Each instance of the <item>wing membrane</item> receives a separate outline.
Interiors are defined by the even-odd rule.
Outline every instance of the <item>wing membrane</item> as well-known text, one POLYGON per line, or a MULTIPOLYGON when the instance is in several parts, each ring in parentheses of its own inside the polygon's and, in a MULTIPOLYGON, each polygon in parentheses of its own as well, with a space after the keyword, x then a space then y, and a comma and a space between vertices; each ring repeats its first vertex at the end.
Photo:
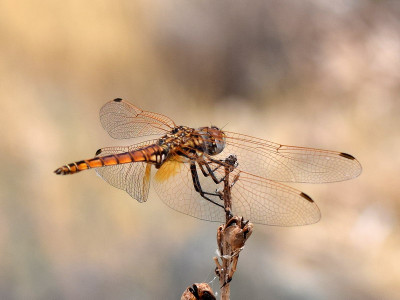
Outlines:
MULTIPOLYGON (((312 199, 302 192, 282 184, 235 169, 230 175, 230 181, 239 176, 232 188, 232 211, 234 215, 238 215, 250 220, 255 223, 280 226, 295 226, 316 223, 320 218, 320 211, 312 199)), ((205 220, 223 222, 225 221, 225 213, 223 208, 219 207, 203 198, 194 188, 189 164, 180 162, 176 160, 169 160, 157 172, 154 177, 154 186, 160 198, 170 207, 178 211, 197 218, 205 220)), ((198 173, 203 191, 213 193, 217 188, 222 189, 223 183, 215 184, 210 177, 204 177, 200 171, 198 173)), ((217 178, 223 178, 225 169, 221 168, 215 171, 217 178)), ((213 201, 224 204, 218 197, 211 196, 213 201)), ((211 169, 215 169, 217 164, 209 162, 211 169)))
POLYGON ((116 99, 106 103, 100 110, 100 120, 103 127, 109 134, 112 137, 116 139, 125 139, 143 136, 154 135, 162 135, 174 128, 175 124, 171 119, 161 114, 141 110, 141 109, 121 99, 116 99))
MULTIPOLYGON (((150 183, 151 168, 151 164, 140 162, 136 162, 132 163, 120 164, 117 165, 101 167, 96 169, 97 174, 107 182, 113 186, 120 189, 125 190, 128 194, 139 202, 143 202, 147 201, 150 183)), ((104 156, 112 154, 122 153, 130 151, 149 145, 153 144, 157 141, 155 140, 148 141, 125 147, 110 147, 102 148, 100 154, 97 156, 104 156)))
POLYGON ((318 222, 321 216, 318 207, 310 197, 300 191, 279 183, 239 171, 239 179, 232 188, 231 192, 232 198, 232 209, 235 215, 243 216, 255 223, 277 226, 294 226, 312 224, 318 222))
POLYGON ((238 168, 247 172, 276 181, 287 182, 316 183, 323 183, 347 180, 356 177, 360 174, 362 169, 360 164, 355 158, 348 154, 334 151, 283 145, 241 134, 230 132, 225 132, 226 136, 226 146, 223 152, 217 157, 222 159, 228 156, 228 154, 236 154, 239 164, 238 168))
MULTIPOLYGON (((195 191, 190 170, 190 163, 183 163, 172 158, 170 160, 166 161, 156 173, 153 181, 153 185, 160 199, 169 207, 180 212, 202 220, 215 221, 224 221, 225 215, 224 210, 221 208, 201 197, 200 194, 195 191)), ((214 192, 218 186, 209 177, 205 178, 199 174, 199 178, 203 189, 210 192, 214 192)), ((216 201, 221 201, 218 197, 211 197, 216 201)))

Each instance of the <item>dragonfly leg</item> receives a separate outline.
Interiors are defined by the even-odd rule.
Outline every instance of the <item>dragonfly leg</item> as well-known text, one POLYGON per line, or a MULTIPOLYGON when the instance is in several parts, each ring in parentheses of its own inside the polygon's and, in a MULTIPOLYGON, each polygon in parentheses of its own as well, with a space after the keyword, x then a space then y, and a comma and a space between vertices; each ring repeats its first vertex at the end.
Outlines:
POLYGON ((217 193, 211 193, 203 191, 201 187, 196 166, 194 162, 191 162, 190 167, 191 172, 194 186, 195 190, 205 199, 220 207, 224 208, 224 206, 216 202, 208 197, 206 196, 216 196, 220 198, 221 200, 221 195, 217 193))
MULTIPOLYGON (((239 165, 236 155, 230 154, 226 159, 222 160, 218 160, 211 158, 213 157, 207 156, 207 158, 208 160, 221 166, 230 167, 228 168, 232 171, 239 165)), ((219 168, 218 166, 217 168, 219 168)))
POLYGON ((210 173, 213 173, 219 169, 223 166, 224 166, 224 165, 221 160, 218 164, 217 162, 217 167, 215 167, 215 168, 211 170, 211 168, 208 163, 204 161, 200 161, 199 164, 199 165, 201 168, 201 170, 204 176, 206 177, 210 175, 210 173), (208 167, 209 172, 208 173, 204 170, 203 165, 207 165, 208 167))
MULTIPOLYGON (((218 184, 225 180, 227 176, 227 174, 219 180, 215 175, 215 171, 216 171, 222 167, 228 167, 231 173, 238 165, 237 161, 236 156, 232 155, 227 158, 228 159, 222 160, 217 160, 210 158, 212 157, 207 157, 211 162, 217 164, 217 165, 218 166, 213 169, 212 170, 208 162, 202 161, 198 162, 199 165, 202 172, 205 177, 211 176, 214 182, 218 184), (206 167, 207 171, 204 169, 204 165, 206 167)), ((234 183, 233 183, 231 187, 232 187, 237 180, 237 178, 234 183)))
POLYGON ((224 165, 220 164, 215 168, 213 169, 212 170, 208 163, 204 162, 198 162, 200 168, 204 176, 206 177, 210 176, 216 184, 218 184, 222 182, 226 177, 225 175, 223 178, 219 179, 216 177, 215 172, 217 170, 224 165), (207 171, 203 168, 205 167, 207 170, 207 171))

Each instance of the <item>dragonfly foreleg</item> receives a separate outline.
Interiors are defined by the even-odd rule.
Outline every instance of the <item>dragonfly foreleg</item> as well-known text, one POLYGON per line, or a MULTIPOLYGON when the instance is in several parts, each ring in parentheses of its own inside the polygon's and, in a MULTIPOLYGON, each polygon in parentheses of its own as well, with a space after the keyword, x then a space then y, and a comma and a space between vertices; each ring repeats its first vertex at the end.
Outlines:
POLYGON ((209 164, 209 163, 202 161, 203 162, 198 162, 200 168, 204 176, 206 177, 210 176, 216 184, 218 184, 222 182, 226 177, 225 175, 223 178, 219 179, 216 177, 215 172, 216 171, 224 165, 222 163, 218 164, 218 166, 213 169, 212 170, 209 164), (207 171, 203 168, 205 167, 207 170, 207 171))
POLYGON ((191 162, 190 164, 190 168, 194 186, 195 190, 205 199, 220 207, 224 208, 224 206, 207 197, 207 195, 211 196, 215 196, 221 199, 221 195, 218 193, 211 193, 203 191, 200 182, 196 166, 194 162, 191 162))
MULTIPOLYGON (((216 164, 218 166, 213 169, 211 169, 210 165, 211 164, 205 161, 199 161, 198 163, 202 172, 205 177, 211 176, 211 177, 216 184, 218 184, 225 180, 228 174, 226 174, 220 179, 216 178, 215 172, 222 167, 228 167, 229 172, 232 172, 238 165, 237 159, 235 155, 230 155, 224 160, 216 160, 208 156, 207 159, 212 163, 216 164), (206 167, 207 171, 204 169, 204 165, 206 167)), ((237 178, 236 178, 231 187, 232 187, 237 180, 237 178)))

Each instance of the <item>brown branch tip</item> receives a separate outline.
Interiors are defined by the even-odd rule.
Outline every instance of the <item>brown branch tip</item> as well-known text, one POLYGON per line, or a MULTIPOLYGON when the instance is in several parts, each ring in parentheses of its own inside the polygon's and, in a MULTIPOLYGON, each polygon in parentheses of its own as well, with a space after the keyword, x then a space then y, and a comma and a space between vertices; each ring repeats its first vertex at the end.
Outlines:
MULTIPOLYGON (((226 216, 226 223, 220 226, 217 231, 218 257, 213 258, 216 265, 215 273, 218 276, 221 288, 221 300, 228 300, 230 296, 230 283, 237 268, 239 255, 245 244, 245 243, 252 233, 253 229, 253 224, 238 216, 232 216, 231 211, 232 204, 231 193, 231 189, 238 179, 240 173, 235 176, 231 183, 229 180, 229 175, 237 167, 237 161, 235 155, 231 155, 221 163, 225 169, 224 186, 223 192, 221 192, 221 197, 224 201, 224 205, 226 216)), ((194 284, 186 289, 182 296, 181 300, 191 299, 202 300, 216 299, 210 286, 205 282, 200 284, 194 284)))

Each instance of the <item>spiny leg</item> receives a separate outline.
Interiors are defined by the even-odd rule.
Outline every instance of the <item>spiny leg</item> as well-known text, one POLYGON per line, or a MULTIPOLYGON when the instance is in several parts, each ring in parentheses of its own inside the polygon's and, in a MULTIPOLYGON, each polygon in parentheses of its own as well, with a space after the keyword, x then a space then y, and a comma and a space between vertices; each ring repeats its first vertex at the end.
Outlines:
MULTIPOLYGON (((227 178, 228 174, 227 174, 223 177, 220 179, 216 178, 215 174, 213 173, 217 170, 222 166, 224 166, 224 165, 221 160, 221 163, 218 163, 218 166, 212 170, 208 163, 204 162, 198 162, 199 165, 202 172, 205 177, 211 176, 211 177, 216 184, 218 184, 223 181, 227 178), (204 169, 204 165, 207 169, 208 173, 204 169)), ((233 216, 232 213, 223 206, 221 205, 224 209, 226 213, 228 213, 231 218, 233 216)), ((217 191, 217 193, 222 201, 222 193, 217 191)))
POLYGON ((200 169, 205 177, 206 177, 210 176, 216 184, 218 184, 222 182, 226 177, 225 175, 223 178, 219 179, 216 177, 215 172, 216 171, 224 165, 220 163, 216 168, 212 169, 211 170, 210 164, 204 161, 200 161, 198 162, 200 169), (207 170, 207 171, 203 168, 205 167, 207 170))
POLYGON ((218 161, 217 165, 218 166, 211 170, 211 167, 209 166, 209 162, 204 161, 206 160, 202 160, 198 162, 200 166, 204 176, 209 176, 211 172, 212 173, 213 173, 219 169, 223 166, 224 166, 224 163, 222 161, 218 161), (209 173, 206 172, 202 166, 203 165, 204 165, 207 164, 208 166, 209 173))
POLYGON ((198 163, 202 172, 205 177, 211 176, 211 177, 216 184, 218 184, 225 180, 228 174, 226 174, 220 179, 216 178, 215 172, 222 167, 227 168, 228 168, 229 172, 231 172, 238 166, 236 156, 232 155, 227 158, 228 159, 222 160, 217 160, 210 158, 212 157, 207 157, 210 162, 217 164, 217 165, 218 166, 213 169, 210 168, 209 162, 203 161, 205 160, 199 161, 198 162, 198 163), (204 169, 204 165, 206 167, 207 171, 204 169))
POLYGON ((207 195, 221 197, 220 194, 216 193, 214 193, 204 192, 201 187, 200 181, 198 175, 197 169, 194 161, 190 163, 190 168, 194 186, 195 189, 201 196, 202 197, 208 201, 222 208, 224 208, 224 206, 218 203, 206 196, 207 195))
MULTIPOLYGON (((224 160, 215 160, 209 157, 208 158, 211 163, 218 164, 214 169, 211 168, 210 163, 203 160, 198 162, 200 168, 202 172, 205 177, 211 176, 211 177, 216 184, 218 184, 228 179, 230 174, 238 165, 236 155, 230 155, 224 160), (214 172, 222 167, 224 167, 225 175, 220 179, 217 178, 214 172), (205 167, 207 170, 206 172, 205 167)), ((225 182, 225 184, 229 184, 229 188, 232 188, 239 178, 239 173, 234 178, 232 183, 225 182)), ((233 217, 230 208, 231 207, 227 208, 224 203, 224 208, 228 218, 233 217)), ((220 195, 221 201, 223 198, 223 193, 216 191, 220 195)))

